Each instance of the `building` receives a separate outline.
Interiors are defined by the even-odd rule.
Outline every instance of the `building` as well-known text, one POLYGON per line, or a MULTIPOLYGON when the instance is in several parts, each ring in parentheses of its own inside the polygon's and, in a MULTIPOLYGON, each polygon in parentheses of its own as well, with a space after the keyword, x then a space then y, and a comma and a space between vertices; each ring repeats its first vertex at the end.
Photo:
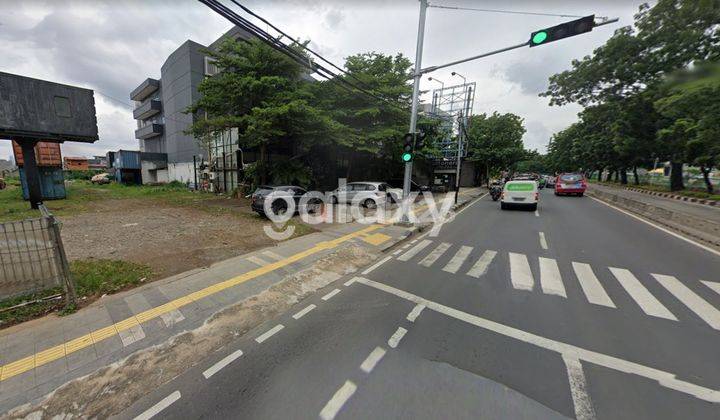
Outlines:
POLYGON ((63 157, 63 166, 64 170, 71 171, 85 171, 89 170, 88 159, 84 157, 63 157))
POLYGON ((204 78, 218 72, 212 60, 204 51, 216 49, 225 37, 232 37, 236 39, 250 39, 250 34, 239 28, 234 27, 207 47, 191 40, 187 40, 169 56, 161 67, 159 79, 147 78, 129 94, 135 105, 133 116, 137 123, 136 137, 139 141, 140 152, 166 154, 165 164, 160 159, 148 160, 142 171, 144 175, 152 176, 150 182, 160 182, 177 181, 194 185, 197 181, 197 162, 209 161, 208 151, 192 136, 184 133, 198 116, 186 113, 187 109, 199 99, 198 87, 204 78))
POLYGON ((106 156, 93 156, 92 158, 88 158, 88 166, 90 170, 93 170, 102 171, 108 168, 106 156))

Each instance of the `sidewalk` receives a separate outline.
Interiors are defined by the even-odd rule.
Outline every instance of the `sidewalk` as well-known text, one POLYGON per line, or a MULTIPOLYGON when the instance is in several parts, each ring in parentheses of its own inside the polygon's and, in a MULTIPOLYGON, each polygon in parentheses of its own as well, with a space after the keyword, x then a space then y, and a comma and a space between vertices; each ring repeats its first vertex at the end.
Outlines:
MULTIPOLYGON (((175 336, 202 326, 218 312, 258 294, 307 269, 331 254, 352 247, 362 248, 364 259, 358 258, 360 266, 368 263, 390 247, 406 238, 417 229, 390 225, 328 224, 319 232, 283 242, 274 247, 257 251, 147 284, 135 289, 105 297, 74 314, 64 317, 53 315, 31 321, 0 331, 0 413, 43 396, 69 381, 89 374, 141 350, 160 344, 175 336)), ((467 202, 481 194, 480 188, 461 191, 459 202, 467 202)), ((340 274, 319 272, 314 268, 313 277, 327 277, 327 283, 340 274)), ((422 202, 413 206, 418 211, 424 211, 422 202)))
POLYGON ((622 208, 638 214, 694 238, 715 246, 720 246, 720 208, 662 197, 629 190, 619 187, 613 187, 591 183, 588 187, 588 194, 612 203, 622 208))

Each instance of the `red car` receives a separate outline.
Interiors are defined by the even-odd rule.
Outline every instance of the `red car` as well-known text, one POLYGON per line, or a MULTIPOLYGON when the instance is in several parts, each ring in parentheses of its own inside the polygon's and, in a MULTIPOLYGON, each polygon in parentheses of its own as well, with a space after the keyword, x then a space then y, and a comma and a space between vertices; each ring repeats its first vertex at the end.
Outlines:
POLYGON ((565 173, 557 176, 555 184, 555 195, 575 195, 582 196, 587 188, 587 182, 585 178, 582 174, 570 173, 565 173))

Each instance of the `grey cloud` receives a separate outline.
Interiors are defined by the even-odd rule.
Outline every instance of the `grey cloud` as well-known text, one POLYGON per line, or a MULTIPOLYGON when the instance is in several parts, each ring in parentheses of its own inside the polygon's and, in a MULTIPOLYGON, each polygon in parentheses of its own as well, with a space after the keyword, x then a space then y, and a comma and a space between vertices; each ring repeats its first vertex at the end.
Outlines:
POLYGON ((338 29, 341 25, 345 17, 344 13, 340 10, 336 9, 330 9, 325 15, 324 21, 326 26, 330 29, 334 30, 338 29))

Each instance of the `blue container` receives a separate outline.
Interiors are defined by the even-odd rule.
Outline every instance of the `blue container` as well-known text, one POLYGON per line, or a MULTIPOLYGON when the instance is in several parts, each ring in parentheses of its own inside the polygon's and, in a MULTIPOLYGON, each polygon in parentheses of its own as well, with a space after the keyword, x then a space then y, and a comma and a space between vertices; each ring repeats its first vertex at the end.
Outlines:
MULTIPOLYGON (((38 167, 42 199, 47 200, 62 199, 66 198, 66 192, 64 182, 64 175, 61 167, 38 167)), ((25 178, 24 168, 20 167, 19 170, 23 195, 24 200, 29 200, 29 196, 26 177, 25 178)))
POLYGON ((120 151, 115 152, 115 160, 113 166, 118 169, 141 169, 140 158, 140 152, 138 151, 118 150, 120 151))

